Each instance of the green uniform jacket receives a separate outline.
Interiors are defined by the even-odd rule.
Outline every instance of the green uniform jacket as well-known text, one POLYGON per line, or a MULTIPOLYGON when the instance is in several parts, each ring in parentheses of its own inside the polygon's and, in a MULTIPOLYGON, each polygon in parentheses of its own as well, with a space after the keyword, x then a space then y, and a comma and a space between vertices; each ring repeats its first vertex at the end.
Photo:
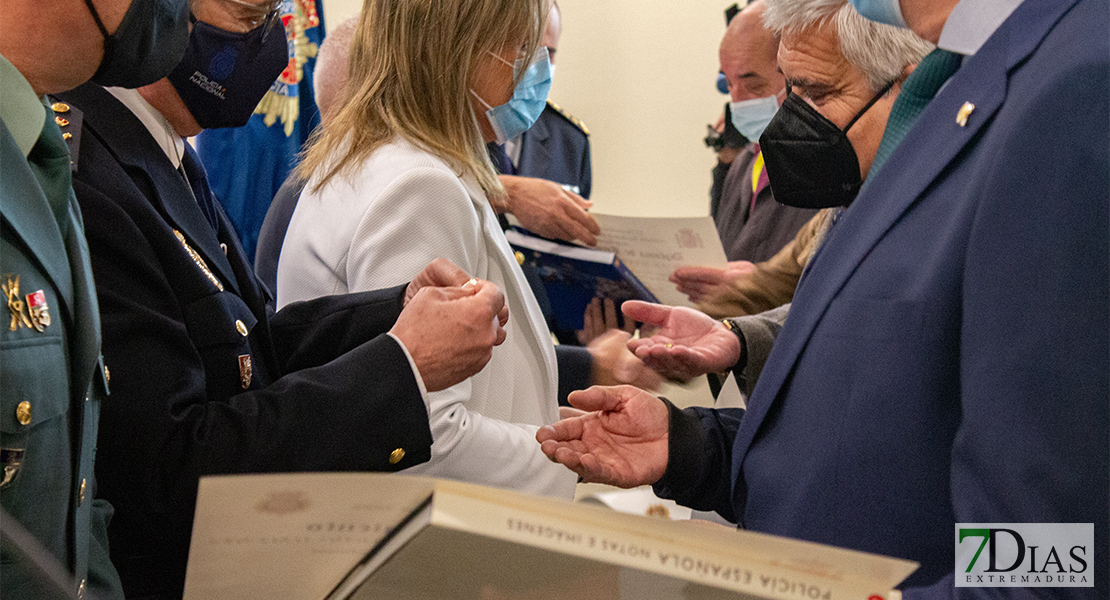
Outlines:
MULTIPOLYGON (((81 216, 67 174, 55 189, 57 216, 40 182, 5 124, 0 120, 0 276, 6 309, 0 317, 0 441, 4 470, 0 491, 0 502, 5 512, 33 535, 73 577, 71 595, 109 599, 123 597, 118 577, 108 559, 106 527, 112 507, 94 498, 93 469, 100 402, 107 393, 106 374, 100 356, 99 317, 81 216)), ((0 549, 0 583, 4 600, 58 598, 63 592, 44 581, 24 555, 7 542, 0 549)), ((49 120, 40 135, 62 139, 58 126, 49 120)))

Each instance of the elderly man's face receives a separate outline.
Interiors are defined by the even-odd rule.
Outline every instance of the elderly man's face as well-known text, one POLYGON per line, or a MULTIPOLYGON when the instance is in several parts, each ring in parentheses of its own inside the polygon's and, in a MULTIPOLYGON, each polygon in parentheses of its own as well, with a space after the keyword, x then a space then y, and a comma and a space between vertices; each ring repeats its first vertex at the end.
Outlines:
MULTIPOLYGON (((778 53, 778 63, 792 93, 799 96, 835 125, 843 130, 877 93, 868 84, 864 74, 849 63, 840 52, 836 26, 834 22, 792 33, 783 33, 778 53)), ((882 137, 896 93, 890 93, 867 110, 846 133, 858 157, 862 178, 866 178, 882 137)), ((891 92, 898 91, 896 85, 891 92)))
POLYGON ((736 102, 776 95, 784 89, 783 75, 779 72, 775 57, 776 46, 773 35, 762 27, 761 12, 751 12, 747 9, 735 17, 737 21, 723 40, 719 52, 720 70, 725 75, 732 102, 736 102))

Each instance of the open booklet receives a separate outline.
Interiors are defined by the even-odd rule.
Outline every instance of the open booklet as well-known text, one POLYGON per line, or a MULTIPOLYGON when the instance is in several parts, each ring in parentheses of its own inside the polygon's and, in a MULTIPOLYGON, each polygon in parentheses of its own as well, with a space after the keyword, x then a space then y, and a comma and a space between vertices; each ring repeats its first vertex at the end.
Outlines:
POLYGON ((601 228, 601 233, 598 237, 597 249, 615 252, 662 304, 677 306, 693 306, 685 295, 678 291, 668 278, 680 266, 726 267, 727 259, 712 217, 632 217, 592 213, 601 228))
POLYGON ((397 475, 332 473, 203 477, 200 483, 185 589, 186 600, 215 598, 313 600, 377 599, 404 600, 465 600, 536 599, 615 600, 649 598, 811 598, 823 600, 890 599, 891 590, 917 567, 916 563, 816 544, 724 528, 618 513, 607 509, 451 481, 397 475))
POLYGON ((712 217, 631 217, 593 213, 601 228, 596 249, 541 238, 522 228, 512 219, 513 227, 506 231, 506 238, 523 260, 534 268, 550 303, 556 328, 560 330, 582 329, 584 308, 594 296, 613 299, 618 306, 625 300, 636 299, 676 306, 693 306, 685 295, 678 291, 668 278, 678 267, 687 265, 724 267, 727 260, 712 217))

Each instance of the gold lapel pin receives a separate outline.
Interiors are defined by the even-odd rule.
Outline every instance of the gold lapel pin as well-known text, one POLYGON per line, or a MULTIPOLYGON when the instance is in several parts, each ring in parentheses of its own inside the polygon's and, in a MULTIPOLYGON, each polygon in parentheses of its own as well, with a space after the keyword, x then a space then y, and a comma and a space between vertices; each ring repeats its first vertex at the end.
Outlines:
POLYGON ((961 127, 965 127, 969 117, 975 108, 975 105, 969 102, 965 102, 958 111, 956 118, 957 124, 961 127))
POLYGON ((55 117, 55 122, 61 127, 65 127, 69 125, 69 121, 66 119, 59 117, 55 117))
POLYGON ((56 102, 51 105, 52 110, 57 113, 65 113, 70 111, 70 106, 64 103, 60 102, 56 102))

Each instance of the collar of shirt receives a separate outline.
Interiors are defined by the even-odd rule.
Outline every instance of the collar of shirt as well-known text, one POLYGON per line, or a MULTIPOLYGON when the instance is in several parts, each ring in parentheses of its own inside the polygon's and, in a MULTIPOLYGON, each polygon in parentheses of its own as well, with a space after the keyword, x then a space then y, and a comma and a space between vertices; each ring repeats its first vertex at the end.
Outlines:
POLYGON ((968 56, 974 55, 1016 8, 1021 4, 1023 0, 961 0, 952 11, 943 28, 937 46, 942 49, 968 56))
POLYGON ((181 167, 181 158, 184 153, 184 139, 177 134, 164 116, 135 90, 116 87, 104 88, 127 107, 143 124, 171 162, 176 170, 181 167))
POLYGON ((0 54, 0 118, 26 159, 41 134, 46 118, 45 104, 42 98, 36 95, 32 87, 19 70, 0 54))

